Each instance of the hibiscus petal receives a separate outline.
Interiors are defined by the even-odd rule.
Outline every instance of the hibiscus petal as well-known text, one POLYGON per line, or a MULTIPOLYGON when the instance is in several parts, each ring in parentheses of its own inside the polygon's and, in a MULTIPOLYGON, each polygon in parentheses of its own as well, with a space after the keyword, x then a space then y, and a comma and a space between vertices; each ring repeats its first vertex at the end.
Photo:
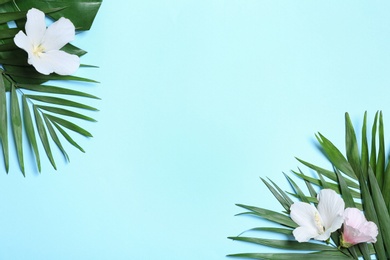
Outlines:
POLYGON ((317 230, 310 227, 306 227, 300 226, 293 230, 293 234, 295 238, 298 242, 306 242, 318 235, 317 230))
POLYGON ((317 207, 322 219, 324 227, 327 231, 328 228, 332 232, 340 228, 343 222, 343 216, 345 204, 342 198, 334 191, 330 189, 322 189, 318 195, 319 202, 317 207))
POLYGON ((42 45, 44 46, 46 52, 49 51, 54 50, 58 50, 60 49, 69 42, 75 39, 75 28, 71 21, 68 19, 62 17, 57 21, 50 25, 47 29, 42 41, 42 45))
POLYGON ((359 229, 360 225, 366 222, 367 221, 364 215, 359 209, 355 208, 346 208, 344 212, 345 224, 354 228, 355 228, 359 229))
POLYGON ((45 33, 46 29, 45 18, 45 14, 41 11, 37 9, 33 8, 27 12, 27 21, 25 27, 26 33, 30 41, 33 45, 39 45, 45 33))
POLYGON ((376 238, 378 234, 378 229, 375 223, 371 221, 367 221, 362 211, 356 208, 347 208, 344 212, 345 221, 344 224, 343 240, 351 244, 357 244, 363 242, 371 242, 376 243, 376 238))
POLYGON ((31 48, 31 43, 29 39, 25 33, 21 31, 20 31, 15 35, 14 39, 14 43, 20 48, 28 52, 31 48))
POLYGON ((33 66, 35 67, 37 71, 43 74, 47 75, 54 72, 60 75, 69 75, 75 73, 78 68, 80 64, 79 56, 69 54, 63 51, 54 50, 47 53, 43 53, 39 58, 34 58, 32 62, 33 66))
POLYGON ((316 240, 324 241, 327 240, 329 238, 332 232, 329 228, 328 230, 325 230, 324 233, 318 235, 313 238, 316 240))
POLYGON ((290 216, 292 220, 300 226, 311 226, 315 229, 316 229, 316 225, 313 221, 315 218, 316 212, 318 215, 318 212, 316 208, 312 205, 307 203, 301 202, 295 202, 290 208, 290 216))
POLYGON ((378 229, 377 225, 373 222, 372 221, 367 221, 361 231, 363 233, 368 237, 364 239, 366 240, 364 241, 374 243, 377 241, 378 229))

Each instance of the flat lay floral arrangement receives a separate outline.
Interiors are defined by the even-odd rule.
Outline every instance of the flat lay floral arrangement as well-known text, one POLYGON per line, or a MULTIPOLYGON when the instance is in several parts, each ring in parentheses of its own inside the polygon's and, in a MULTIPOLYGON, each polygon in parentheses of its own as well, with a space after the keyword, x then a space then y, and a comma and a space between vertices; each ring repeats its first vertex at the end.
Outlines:
POLYGON ((84 153, 83 148, 77 143, 72 135, 77 134, 88 137, 92 136, 89 132, 75 123, 79 120, 95 122, 93 118, 84 114, 83 111, 94 111, 98 109, 80 102, 72 101, 72 96, 84 100, 99 98, 77 89, 78 85, 95 84, 94 80, 74 75, 78 69, 92 67, 81 62, 81 57, 87 52, 70 43, 76 38, 76 33, 90 29, 101 4, 102 0, 0 0, 0 144, 5 170, 9 171, 10 154, 9 147, 14 146, 17 152, 18 162, 21 171, 25 176, 25 154, 35 157, 37 169, 41 172, 41 160, 40 151, 44 151, 52 166, 56 169, 56 165, 52 150, 56 145, 67 161, 69 157, 63 145, 64 140, 84 153), (57 85, 63 82, 75 82, 71 87, 62 87, 57 85))
POLYGON ((250 215, 268 220, 274 225, 270 227, 257 227, 229 239, 285 250, 281 253, 243 253, 227 255, 231 257, 253 259, 390 259, 390 164, 388 160, 389 156, 385 151, 385 136, 382 112, 378 112, 375 117, 369 139, 367 125, 367 114, 365 114, 362 126, 360 146, 357 139, 355 130, 347 112, 345 118, 345 144, 346 156, 329 140, 319 132, 316 136, 321 150, 331 164, 331 169, 326 169, 300 159, 297 160, 310 170, 310 175, 299 169, 291 172, 306 185, 307 193, 302 189, 292 177, 285 175, 294 192, 286 192, 271 180, 261 179, 284 209, 281 213, 258 207, 239 204, 237 205, 247 211, 239 215, 250 215), (258 237, 245 236, 245 233, 259 233, 258 237), (275 234, 282 239, 269 239, 271 233, 275 234))

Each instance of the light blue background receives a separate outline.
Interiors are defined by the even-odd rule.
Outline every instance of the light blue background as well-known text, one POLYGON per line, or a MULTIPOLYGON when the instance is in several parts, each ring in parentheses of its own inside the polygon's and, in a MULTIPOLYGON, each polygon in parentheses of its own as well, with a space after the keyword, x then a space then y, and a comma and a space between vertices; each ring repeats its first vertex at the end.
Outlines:
POLYGON ((99 122, 83 124, 95 137, 89 140, 78 138, 86 151, 85 155, 71 148, 69 165, 57 155, 58 170, 54 171, 44 157, 42 174, 37 174, 31 159, 25 179, 20 172, 14 155, 9 175, 0 173, 0 259, 225 259, 226 254, 244 252, 265 252, 270 250, 225 239, 250 228, 268 224, 254 218, 233 216, 243 211, 233 204, 241 203, 282 210, 258 178, 268 176, 288 190, 282 173, 299 166, 295 156, 320 164, 325 162, 315 146, 314 134, 319 131, 343 148, 344 113, 349 112, 357 128, 366 109, 371 119, 377 110, 382 110, 389 125, 390 49, 389 2, 383 1, 176 0, 154 1, 118 0, 104 2, 91 31, 77 36, 74 44, 89 51, 81 62, 101 66, 96 70, 79 70, 78 75, 98 79, 102 84, 95 86, 80 86, 83 90, 99 96, 102 100, 89 102, 101 110, 92 114, 99 122))

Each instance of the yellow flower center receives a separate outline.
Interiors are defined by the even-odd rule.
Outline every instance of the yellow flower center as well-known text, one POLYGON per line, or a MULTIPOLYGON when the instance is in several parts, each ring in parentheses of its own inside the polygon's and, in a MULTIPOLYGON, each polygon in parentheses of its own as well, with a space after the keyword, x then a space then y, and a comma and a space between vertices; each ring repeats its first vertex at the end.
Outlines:
POLYGON ((43 46, 42 45, 38 45, 33 47, 33 51, 32 51, 34 55, 40 57, 40 56, 44 51, 45 50, 43 46))
POLYGON ((320 216, 318 213, 319 212, 315 212, 314 218, 315 222, 315 224, 319 232, 319 234, 323 234, 325 230, 325 229, 322 224, 320 216))

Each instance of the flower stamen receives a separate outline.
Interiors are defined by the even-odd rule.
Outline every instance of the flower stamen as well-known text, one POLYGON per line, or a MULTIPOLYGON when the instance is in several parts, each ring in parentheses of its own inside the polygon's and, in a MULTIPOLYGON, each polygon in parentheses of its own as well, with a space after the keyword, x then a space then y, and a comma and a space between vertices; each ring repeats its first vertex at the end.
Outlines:
POLYGON ((322 224, 321 218, 318 212, 315 212, 314 214, 314 218, 315 224, 319 233, 319 234, 323 234, 325 230, 324 226, 322 224))
POLYGON ((45 50, 45 48, 40 44, 41 45, 37 45, 33 46, 33 48, 32 52, 35 56, 40 57, 41 55, 45 50))

